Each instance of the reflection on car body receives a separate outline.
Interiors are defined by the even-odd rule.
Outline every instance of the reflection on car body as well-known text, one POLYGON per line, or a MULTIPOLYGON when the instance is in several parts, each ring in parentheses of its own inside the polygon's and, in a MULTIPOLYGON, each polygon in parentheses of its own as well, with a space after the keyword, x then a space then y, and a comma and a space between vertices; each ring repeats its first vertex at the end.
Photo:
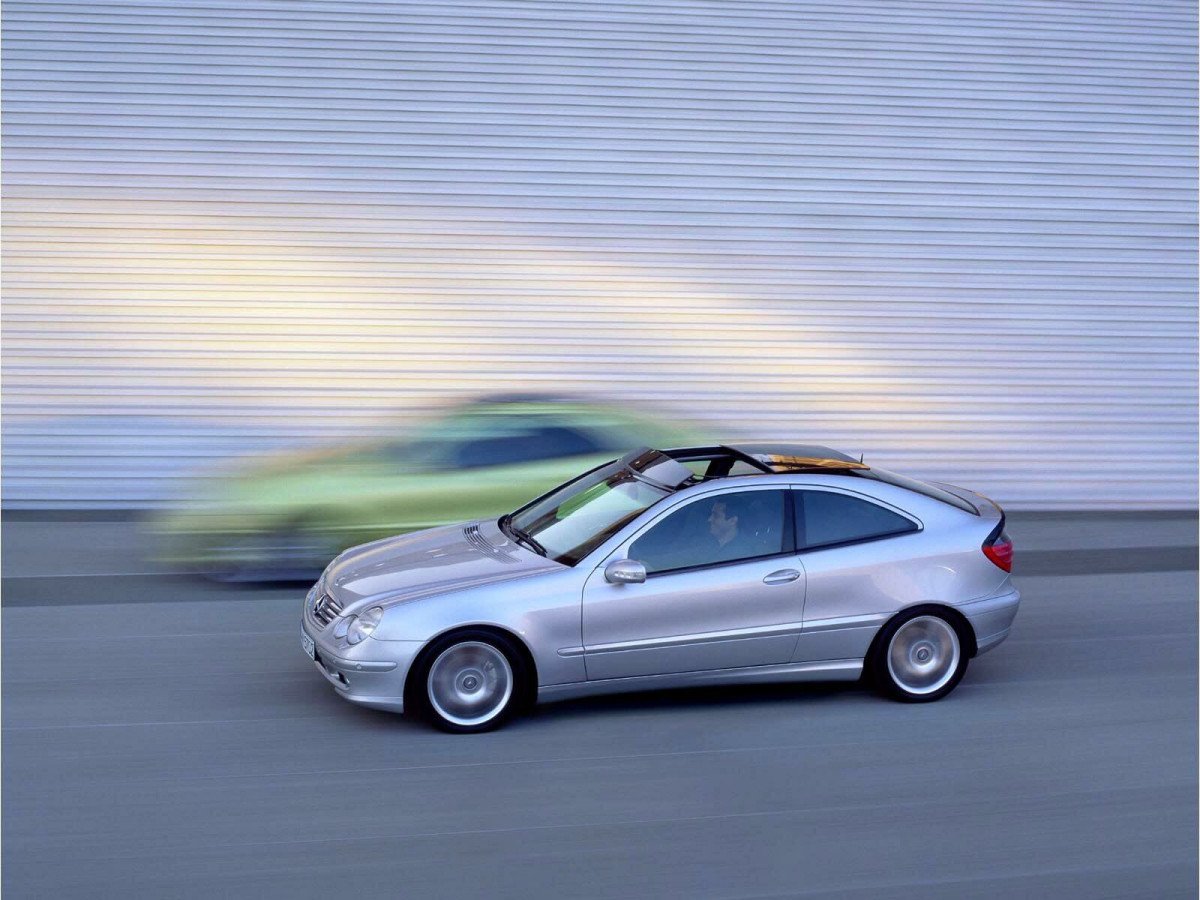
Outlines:
POLYGON ((963 677, 969 658, 996 646, 1008 636, 1020 599, 1010 580, 1012 548, 999 506, 972 491, 908 479, 820 446, 739 444, 658 451, 644 448, 589 470, 510 514, 375 542, 343 553, 329 565, 306 599, 301 626, 317 667, 343 697, 366 706, 419 713, 449 731, 479 731, 495 726, 529 703, 601 692, 716 683, 868 678, 885 694, 904 701, 933 701, 948 694, 963 677), (316 615, 328 597, 338 610, 335 620, 316 615))

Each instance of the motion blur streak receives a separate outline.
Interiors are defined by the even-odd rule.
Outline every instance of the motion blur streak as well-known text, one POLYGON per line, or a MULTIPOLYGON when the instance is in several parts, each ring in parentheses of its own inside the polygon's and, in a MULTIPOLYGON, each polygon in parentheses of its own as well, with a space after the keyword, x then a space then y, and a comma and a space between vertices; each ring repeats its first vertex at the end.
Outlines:
POLYGON ((1197 870, 1197 587, 1195 516, 1014 516, 1008 529, 1044 575, 1016 575, 1025 602, 1005 651, 977 658, 953 696, 925 707, 891 703, 859 688, 779 686, 637 695, 548 705, 497 733, 467 737, 444 735, 397 716, 356 709, 335 698, 297 649, 297 590, 226 588, 103 575, 137 561, 136 533, 114 524, 5 524, 3 585, 4 749, 3 885, 6 898, 191 897, 403 896, 424 898, 641 897, 729 898, 894 896, 1008 898, 1193 897, 1197 870), (1192 557, 1186 571, 1154 572, 1131 547, 1150 544, 1192 557), (1078 550, 1105 549, 1118 574, 1089 575, 1078 550), (65 559, 80 578, 40 577, 65 559))

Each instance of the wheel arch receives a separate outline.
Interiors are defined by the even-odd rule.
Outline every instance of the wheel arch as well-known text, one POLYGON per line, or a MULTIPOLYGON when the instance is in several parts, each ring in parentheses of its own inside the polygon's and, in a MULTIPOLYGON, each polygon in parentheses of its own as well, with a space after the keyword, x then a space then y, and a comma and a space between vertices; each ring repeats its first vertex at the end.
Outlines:
POLYGON ((880 641, 890 625, 898 616, 912 614, 937 614, 953 624, 964 644, 967 658, 974 658, 977 654, 977 639, 973 627, 965 615, 955 607, 943 603, 930 602, 916 604, 899 609, 882 624, 873 638, 864 658, 864 675, 877 653, 880 641))
POLYGON ((435 645, 444 639, 461 633, 480 632, 491 634, 509 641, 520 653, 529 675, 527 684, 523 686, 525 695, 522 699, 525 704, 532 705, 537 696, 538 678, 536 662, 528 645, 522 637, 511 629, 490 623, 477 623, 473 624, 457 624, 441 631, 427 639, 415 657, 406 674, 404 688, 405 707, 410 708, 411 691, 416 689, 414 676, 423 670, 435 645))

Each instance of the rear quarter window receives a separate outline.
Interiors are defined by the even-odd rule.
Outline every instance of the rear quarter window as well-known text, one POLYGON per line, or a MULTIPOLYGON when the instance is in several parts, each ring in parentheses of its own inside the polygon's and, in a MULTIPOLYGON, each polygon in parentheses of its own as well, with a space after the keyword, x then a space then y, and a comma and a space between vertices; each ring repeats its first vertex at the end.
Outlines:
POLYGON ((846 495, 827 491, 807 490, 792 490, 795 511, 797 546, 802 550, 898 535, 918 531, 917 525, 907 518, 874 503, 846 495))

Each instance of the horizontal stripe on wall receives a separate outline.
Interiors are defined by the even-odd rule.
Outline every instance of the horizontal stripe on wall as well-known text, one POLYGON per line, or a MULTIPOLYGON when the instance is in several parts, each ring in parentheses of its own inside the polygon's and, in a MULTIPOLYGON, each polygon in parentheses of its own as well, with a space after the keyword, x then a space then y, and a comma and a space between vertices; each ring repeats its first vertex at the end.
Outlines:
POLYGON ((634 406, 726 438, 760 436, 821 441, 918 476, 967 484, 1014 508, 1196 506, 1196 24, 1191 2, 906 0, 772 0, 332 2, 328 0, 13 2, 5 4, 4 504, 8 507, 149 507, 204 489, 231 457, 402 432, 457 403, 499 391, 566 393, 634 406))

